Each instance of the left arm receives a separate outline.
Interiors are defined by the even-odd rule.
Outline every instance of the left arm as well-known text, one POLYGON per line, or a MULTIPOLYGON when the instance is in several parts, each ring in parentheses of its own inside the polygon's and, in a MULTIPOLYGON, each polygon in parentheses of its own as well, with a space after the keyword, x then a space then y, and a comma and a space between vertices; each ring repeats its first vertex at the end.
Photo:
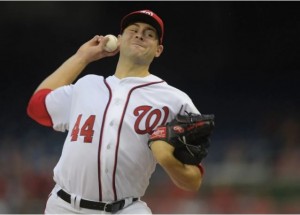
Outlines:
POLYGON ((172 180, 175 185, 180 188, 184 190, 191 191, 196 191, 200 188, 202 180, 202 175, 199 168, 195 165, 190 165, 184 164, 175 158, 173 154, 174 150, 174 147, 164 141, 159 140, 153 142, 150 146, 154 156, 157 161, 167 173, 172 180))

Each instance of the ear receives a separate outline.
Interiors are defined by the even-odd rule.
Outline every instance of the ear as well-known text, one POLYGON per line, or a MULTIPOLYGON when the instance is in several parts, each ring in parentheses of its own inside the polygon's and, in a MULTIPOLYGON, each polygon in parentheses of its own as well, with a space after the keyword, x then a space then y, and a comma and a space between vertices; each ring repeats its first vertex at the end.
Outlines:
POLYGON ((164 48, 163 45, 158 45, 157 48, 155 55, 155 57, 159 57, 163 51, 164 48))
POLYGON ((120 40, 122 39, 122 35, 120 33, 117 38, 118 38, 118 45, 120 45, 120 40))

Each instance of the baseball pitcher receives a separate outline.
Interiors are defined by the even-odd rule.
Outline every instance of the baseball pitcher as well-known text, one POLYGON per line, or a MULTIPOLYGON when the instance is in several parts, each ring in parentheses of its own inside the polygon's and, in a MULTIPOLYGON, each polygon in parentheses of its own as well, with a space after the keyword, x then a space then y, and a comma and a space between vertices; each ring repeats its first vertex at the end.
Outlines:
POLYGON ((85 43, 68 59, 39 85, 28 103, 27 112, 30 117, 42 125, 52 127, 55 131, 66 132, 66 136, 61 156, 54 170, 54 180, 56 184, 49 197, 45 210, 46 214, 50 213, 131 214, 151 214, 149 207, 140 199, 144 194, 149 184, 149 180, 157 164, 161 165, 175 185, 184 190, 197 191, 201 184, 203 173, 201 161, 207 154, 209 139, 214 123, 214 115, 201 115, 187 94, 178 89, 167 84, 164 80, 150 73, 149 67, 154 59, 160 56, 163 51, 163 45, 164 25, 162 19, 151 10, 140 10, 128 14, 121 21, 121 32, 118 37, 116 50, 105 48, 110 38, 101 35, 97 35, 85 43), (108 57, 116 56, 119 53, 119 58, 114 74, 108 77, 97 75, 88 74, 77 80, 78 76, 83 72, 85 67, 92 62, 108 57))

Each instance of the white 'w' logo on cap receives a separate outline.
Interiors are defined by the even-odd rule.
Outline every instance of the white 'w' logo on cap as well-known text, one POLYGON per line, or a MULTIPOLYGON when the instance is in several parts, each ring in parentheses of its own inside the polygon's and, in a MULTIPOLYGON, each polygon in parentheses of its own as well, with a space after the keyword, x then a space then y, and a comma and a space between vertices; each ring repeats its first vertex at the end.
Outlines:
POLYGON ((144 10, 139 12, 144 13, 148 15, 153 16, 153 12, 146 10, 144 10))

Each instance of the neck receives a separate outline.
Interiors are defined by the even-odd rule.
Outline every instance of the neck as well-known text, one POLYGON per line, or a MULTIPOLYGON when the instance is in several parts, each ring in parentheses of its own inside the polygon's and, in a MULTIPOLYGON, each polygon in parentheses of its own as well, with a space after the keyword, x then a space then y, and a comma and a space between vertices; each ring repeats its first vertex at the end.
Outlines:
POLYGON ((145 77, 149 75, 150 74, 149 70, 149 66, 144 65, 140 65, 129 63, 121 63, 119 62, 116 69, 115 76, 121 79, 123 78, 130 77, 145 77))

